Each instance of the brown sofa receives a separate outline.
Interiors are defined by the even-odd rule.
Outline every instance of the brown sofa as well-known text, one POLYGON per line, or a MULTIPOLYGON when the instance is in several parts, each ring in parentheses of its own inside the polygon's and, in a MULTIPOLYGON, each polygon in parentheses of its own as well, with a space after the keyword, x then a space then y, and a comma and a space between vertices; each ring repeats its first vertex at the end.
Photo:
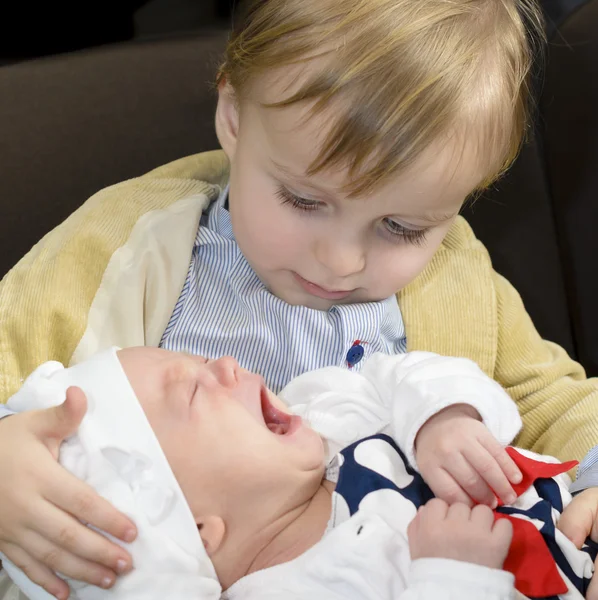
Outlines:
MULTIPOLYGON (((140 174, 175 158, 217 147, 212 121, 215 96, 211 84, 227 34, 222 31, 208 31, 195 35, 118 45, 0 68, 0 227, 0 277, 38 240, 97 189, 140 174)), ((598 79, 598 0, 583 1, 562 23, 552 39, 535 140, 526 146, 511 172, 483 198, 463 211, 489 249, 497 269, 511 280, 520 291, 537 327, 545 337, 561 344, 593 374, 598 374, 598 280, 594 263, 598 253, 598 79)))

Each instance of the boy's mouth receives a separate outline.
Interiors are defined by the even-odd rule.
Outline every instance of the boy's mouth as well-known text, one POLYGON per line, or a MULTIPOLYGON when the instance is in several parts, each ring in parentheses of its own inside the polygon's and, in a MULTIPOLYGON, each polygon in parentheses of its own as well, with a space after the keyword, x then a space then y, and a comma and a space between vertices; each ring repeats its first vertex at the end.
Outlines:
POLYGON ((300 418, 280 410, 275 407, 270 401, 267 390, 263 385, 260 393, 260 397, 262 413, 266 427, 274 434, 283 436, 288 434, 295 430, 294 424, 297 418, 300 422, 300 418))
POLYGON ((323 299, 332 301, 337 300, 341 300, 349 296, 349 295, 356 290, 330 290, 322 287, 304 278, 296 273, 292 273, 295 279, 304 290, 310 294, 323 299))

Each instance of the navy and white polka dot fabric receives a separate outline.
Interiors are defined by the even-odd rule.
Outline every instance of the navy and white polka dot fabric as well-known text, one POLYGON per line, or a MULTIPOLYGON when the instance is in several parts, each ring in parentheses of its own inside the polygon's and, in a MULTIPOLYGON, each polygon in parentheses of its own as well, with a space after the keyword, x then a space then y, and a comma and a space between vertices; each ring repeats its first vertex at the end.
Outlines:
MULTIPOLYGON (((435 496, 422 478, 408 463, 404 454, 390 436, 378 434, 354 443, 343 450, 337 457, 337 485, 333 500, 333 515, 331 525, 337 526, 359 511, 375 513, 393 514, 405 529, 415 515, 419 507, 435 496)), ((566 594, 547 598, 544 600, 582 600, 593 574, 593 564, 597 551, 596 545, 591 542, 579 550, 555 528, 555 523, 563 509, 571 499, 564 481, 556 479, 539 479, 511 506, 502 507, 496 510, 531 521, 540 531, 569 590, 566 594)), ((529 457, 534 454, 525 452, 529 457)))

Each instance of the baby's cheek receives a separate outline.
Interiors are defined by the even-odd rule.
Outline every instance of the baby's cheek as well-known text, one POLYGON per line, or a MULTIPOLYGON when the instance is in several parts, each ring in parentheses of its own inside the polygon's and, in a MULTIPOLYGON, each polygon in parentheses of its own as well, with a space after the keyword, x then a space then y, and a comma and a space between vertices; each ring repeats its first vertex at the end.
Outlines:
POLYGON ((189 448, 190 456, 185 458, 178 453, 174 456, 167 454, 167 458, 174 475, 188 503, 192 506, 192 502, 197 502, 201 489, 200 478, 196 468, 194 468, 193 461, 189 459, 193 457, 197 463, 198 457, 194 452, 194 448, 189 448))

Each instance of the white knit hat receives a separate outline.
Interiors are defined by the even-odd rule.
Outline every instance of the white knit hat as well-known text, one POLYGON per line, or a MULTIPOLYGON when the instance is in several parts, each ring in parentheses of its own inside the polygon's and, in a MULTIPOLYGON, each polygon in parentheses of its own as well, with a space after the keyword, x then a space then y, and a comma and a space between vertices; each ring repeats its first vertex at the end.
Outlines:
MULTIPOLYGON (((90 600, 120 599, 133 600, 214 600, 220 598, 221 590, 214 568, 206 553, 191 512, 157 439, 136 397, 117 356, 117 348, 111 348, 67 370, 58 362, 46 362, 29 376, 20 390, 8 401, 8 407, 17 412, 59 405, 64 401, 68 387, 77 385, 85 392, 88 402, 88 410, 77 433, 63 443, 60 453, 60 463, 131 518, 137 526, 138 538, 131 544, 114 541, 127 548, 133 558, 134 570, 129 574, 119 577, 114 587, 108 590, 70 580, 71 599, 90 600)), ((21 571, 2 556, 4 567, 13 580, 31 600, 49 600, 53 597, 28 579, 21 571)))

